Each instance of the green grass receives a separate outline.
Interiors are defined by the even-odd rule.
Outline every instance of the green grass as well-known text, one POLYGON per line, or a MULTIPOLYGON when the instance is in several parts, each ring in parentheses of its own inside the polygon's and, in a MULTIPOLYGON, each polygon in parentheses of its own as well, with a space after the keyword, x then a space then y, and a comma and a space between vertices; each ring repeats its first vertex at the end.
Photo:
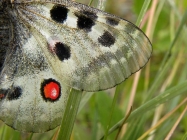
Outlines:
MULTIPOLYGON (((106 11, 127 19, 140 26, 150 39, 153 45, 153 54, 148 64, 140 72, 133 75, 124 82, 115 88, 106 91, 102 91, 95 93, 83 93, 73 90, 72 93, 76 92, 81 95, 72 95, 75 100, 77 96, 77 100, 73 103, 72 100, 68 103, 74 105, 75 109, 74 114, 77 112, 77 106, 80 102, 80 105, 72 133, 70 133, 74 122, 75 115, 72 115, 70 111, 66 111, 65 115, 71 115, 73 117, 68 120, 68 124, 61 127, 62 131, 60 134, 71 134, 71 140, 98 140, 102 138, 109 140, 134 140, 139 139, 160 140, 166 138, 176 140, 185 140, 187 137, 187 112, 185 114, 187 102, 187 29, 186 27, 187 23, 187 0, 173 0, 161 0, 156 3, 156 0, 147 0, 143 1, 137 0, 133 0, 133 3, 125 2, 121 0, 109 0, 104 3, 106 7, 106 11), (175 126, 178 121, 176 129, 175 126), (167 137, 171 134, 170 138, 167 137), (80 99, 82 95, 81 103, 80 99), (124 10, 129 8, 129 10, 124 10)), ((58 139, 58 128, 42 134, 34 134, 20 133, 1 123, 0 126, 0 140, 15 139, 33 140, 38 139, 45 140, 58 139)), ((97 6, 97 0, 93 0, 92 6, 97 6)), ((78 1, 87 4, 90 2, 86 0, 80 0, 78 1)), ((63 135, 63 140, 65 139, 63 135)))

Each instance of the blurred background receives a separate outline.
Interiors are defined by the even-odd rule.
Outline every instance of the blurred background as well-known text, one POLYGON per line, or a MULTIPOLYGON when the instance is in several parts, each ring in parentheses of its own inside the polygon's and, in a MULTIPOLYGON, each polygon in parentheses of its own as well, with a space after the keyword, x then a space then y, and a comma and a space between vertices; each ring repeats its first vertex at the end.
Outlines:
MULTIPOLYGON (((112 89, 95 93, 84 93, 72 134, 71 140, 99 140, 108 130, 108 126, 113 128, 110 135, 107 138, 107 140, 130 140, 143 139, 154 140, 169 139, 176 140, 187 139, 187 79, 187 10, 187 0, 115 0, 94 0, 91 4, 92 7, 98 7, 110 13, 130 21, 140 27, 151 40, 153 47, 153 52, 149 63, 139 72, 133 75, 120 85, 112 89), (126 121, 121 120, 127 117, 126 121)), ((43 140, 50 139, 54 139, 57 129, 41 134, 33 134, 32 139, 39 139, 43 140)), ((7 131, 11 133, 16 133, 17 138, 22 139, 29 139, 30 134, 25 134, 16 132, 7 126, 7 131)), ((87 0, 75 0, 78 2, 83 3, 88 5, 91 1, 87 0)), ((0 126, 5 126, 2 122, 0 126)))

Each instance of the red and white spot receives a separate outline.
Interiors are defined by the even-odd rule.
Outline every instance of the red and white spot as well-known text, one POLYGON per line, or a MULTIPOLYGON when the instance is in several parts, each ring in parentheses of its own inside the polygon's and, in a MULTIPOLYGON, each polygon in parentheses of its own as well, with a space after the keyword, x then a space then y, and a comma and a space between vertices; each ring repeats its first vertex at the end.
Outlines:
POLYGON ((51 101, 55 101, 58 100, 61 94, 61 88, 59 83, 53 79, 46 79, 48 80, 44 80, 44 81, 41 85, 41 93, 44 99, 44 100, 49 101, 47 100, 51 101))

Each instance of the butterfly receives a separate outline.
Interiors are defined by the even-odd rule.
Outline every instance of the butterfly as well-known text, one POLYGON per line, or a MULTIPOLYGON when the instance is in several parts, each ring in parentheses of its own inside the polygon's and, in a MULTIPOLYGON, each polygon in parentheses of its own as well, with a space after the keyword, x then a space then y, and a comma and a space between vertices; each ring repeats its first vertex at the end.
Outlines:
POLYGON ((147 36, 137 27, 128 21, 83 4, 67 0, 1 0, 0 3, 0 119, 13 128, 20 131, 33 132, 44 132, 52 129, 59 125, 62 118, 62 112, 64 112, 67 101, 70 88, 86 91, 97 91, 107 89, 119 84, 143 67, 148 61, 152 52, 152 46, 147 36))

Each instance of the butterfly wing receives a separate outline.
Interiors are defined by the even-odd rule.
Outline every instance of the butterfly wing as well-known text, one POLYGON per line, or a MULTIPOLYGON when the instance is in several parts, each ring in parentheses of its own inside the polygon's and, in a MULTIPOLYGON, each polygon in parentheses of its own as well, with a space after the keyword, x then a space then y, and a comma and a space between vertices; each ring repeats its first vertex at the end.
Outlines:
POLYGON ((10 126, 16 129, 21 131, 34 132, 44 132, 52 129, 59 125, 61 121, 68 97, 69 93, 69 87, 65 86, 58 78, 54 72, 50 67, 40 47, 37 40, 33 35, 33 34, 23 22, 18 18, 14 18, 16 11, 9 9, 9 15, 13 17, 9 18, 6 16, 0 16, 0 21, 8 24, 1 24, 0 33, 2 42, 0 44, 0 52, 3 57, 0 57, 1 66, 0 81, 0 119, 10 126))
POLYGON ((19 5, 17 9, 21 19, 28 27, 31 31, 35 33, 36 38, 40 36, 38 41, 50 65, 56 74, 68 85, 79 90, 92 91, 96 91, 113 87, 126 79, 145 65, 149 59, 152 51, 151 43, 144 33, 137 27, 131 23, 117 17, 87 6, 70 1, 63 0, 60 2, 51 1, 41 4, 37 2, 35 3, 29 3, 25 5, 19 5))

